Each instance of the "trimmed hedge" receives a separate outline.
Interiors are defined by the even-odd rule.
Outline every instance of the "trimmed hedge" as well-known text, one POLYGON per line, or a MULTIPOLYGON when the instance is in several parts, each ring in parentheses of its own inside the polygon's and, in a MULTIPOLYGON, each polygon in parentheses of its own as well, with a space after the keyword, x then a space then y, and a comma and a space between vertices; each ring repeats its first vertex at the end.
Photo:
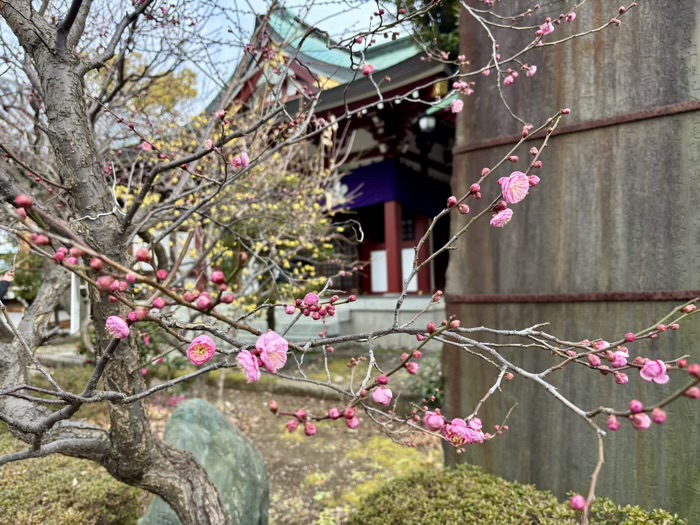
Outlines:
MULTIPOLYGON (((501 478, 486 474, 476 467, 465 465, 440 471, 422 471, 390 482, 369 496, 351 516, 347 525, 442 525, 450 523, 461 524, 498 525, 575 525, 579 523, 581 514, 570 509, 568 502, 560 503, 551 492, 537 490, 534 486, 508 482, 501 478)), ((687 522, 663 510, 646 511, 636 506, 619 507, 608 499, 597 499, 592 508, 591 523, 601 525, 687 525, 687 522)))

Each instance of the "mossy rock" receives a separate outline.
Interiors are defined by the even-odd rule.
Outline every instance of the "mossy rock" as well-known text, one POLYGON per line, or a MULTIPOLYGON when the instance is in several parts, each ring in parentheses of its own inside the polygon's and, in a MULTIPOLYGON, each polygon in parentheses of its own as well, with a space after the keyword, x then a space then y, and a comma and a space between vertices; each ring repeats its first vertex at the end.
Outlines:
MULTIPOLYGON (((17 525, 134 525, 143 510, 146 493, 140 490, 121 483, 112 478, 102 467, 90 461, 71 458, 59 455, 53 455, 47 457, 16 462, 0 467, 0 524, 17 525)), ((26 445, 15 440, 4 428, 0 432, 0 456, 25 449, 26 445)))
MULTIPOLYGON (((476 467, 465 465, 440 471, 422 471, 390 482, 366 498, 351 516, 347 525, 443 525, 447 523, 477 523, 481 525, 573 525, 579 524, 581 514, 572 510, 567 503, 560 503, 551 492, 537 490, 534 486, 508 482, 501 478, 484 473, 476 467)), ((608 499, 599 499, 593 504, 590 523, 600 525, 687 525, 687 522, 663 510, 646 511, 636 506, 619 507, 608 499)))

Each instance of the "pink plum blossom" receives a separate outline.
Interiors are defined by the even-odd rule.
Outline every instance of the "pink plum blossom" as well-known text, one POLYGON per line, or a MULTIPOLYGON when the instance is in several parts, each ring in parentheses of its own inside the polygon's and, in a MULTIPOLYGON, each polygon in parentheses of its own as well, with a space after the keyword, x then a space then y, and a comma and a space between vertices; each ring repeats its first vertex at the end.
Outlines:
POLYGON ((216 352, 216 344, 211 338, 205 335, 201 335, 194 339, 191 343, 187 351, 187 356, 192 363, 196 366, 199 366, 211 360, 216 352))
POLYGON ((535 65, 534 65, 527 68, 526 75, 528 77, 532 77, 536 74, 537 70, 537 66, 535 65))
POLYGON ((528 176, 521 172, 517 171, 508 176, 510 177, 502 177, 498 182, 501 187, 505 201, 510 204, 515 204, 522 201, 527 195, 530 186, 528 176))
POLYGON ((287 360, 288 342, 280 335, 273 331, 270 331, 260 336, 256 342, 256 348, 260 353, 260 359, 265 367, 269 372, 274 373, 285 366, 287 360))
POLYGON ((455 113, 460 113, 463 109, 464 104, 462 100, 458 99, 457 99, 452 102, 451 107, 451 112, 457 114, 455 113))
POLYGON ((375 69, 373 65, 369 64, 364 64, 363 67, 362 71, 364 76, 368 76, 372 74, 373 73, 375 69))
POLYGON ((391 389, 387 387, 382 385, 375 389, 372 394, 372 398, 374 402, 380 405, 384 406, 388 406, 391 402, 393 395, 391 389))
POLYGON ((652 360, 646 362, 640 371, 640 375, 642 379, 648 382, 654 382, 658 384, 664 384, 668 383, 670 379, 667 373, 666 366, 661 360, 651 361, 652 360))
POLYGON ((575 12, 570 12, 565 16, 565 20, 567 23, 571 23, 575 21, 577 16, 575 12))
POLYGON ((508 224, 512 218, 514 212, 509 208, 507 208, 495 214, 490 221, 490 225, 494 227, 501 228, 508 224))
POLYGON ((435 412, 430 411, 425 414, 423 421, 425 427, 429 430, 434 432, 442 430, 445 426, 446 422, 443 416, 437 411, 435 412))
POLYGON ((509 86, 513 84, 515 80, 515 78, 511 75, 507 75, 504 80, 504 84, 505 86, 509 86))
POLYGON ((482 431, 478 430, 467 424, 463 419, 455 418, 443 428, 443 436, 454 445, 459 446, 476 443, 483 443, 485 437, 482 431))
POLYGON ((236 359, 237 364, 242 368, 246 376, 247 383, 253 383, 260 380, 261 374, 257 357, 252 355, 248 350, 242 350, 238 355, 236 359))
POLYGON ((110 335, 116 339, 122 340, 129 337, 129 328, 125 320, 118 316, 109 316, 106 321, 106 328, 110 335))
POLYGON ((554 28, 553 24, 549 21, 546 22, 540 26, 539 31, 540 31, 542 36, 545 36, 554 32, 554 28))
POLYGON ((248 155, 246 152, 242 152, 240 156, 241 166, 244 168, 248 167, 250 163, 250 160, 248 155))

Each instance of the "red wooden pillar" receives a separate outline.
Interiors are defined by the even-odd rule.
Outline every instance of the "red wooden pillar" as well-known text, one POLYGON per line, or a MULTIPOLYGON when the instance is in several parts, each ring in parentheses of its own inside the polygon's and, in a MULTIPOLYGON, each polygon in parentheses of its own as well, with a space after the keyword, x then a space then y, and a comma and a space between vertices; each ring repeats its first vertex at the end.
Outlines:
POLYGON ((389 201, 384 203, 384 221, 387 268, 387 289, 388 293, 400 293, 403 287, 402 272, 401 243, 401 204, 397 201, 389 201))
MULTIPOLYGON (((432 262, 419 271, 417 278, 418 280, 418 290, 425 293, 431 293, 431 272, 432 262)), ((416 217, 416 231, 415 244, 424 236, 428 229, 429 225, 429 219, 421 214, 416 217)), ((430 256, 430 239, 428 239, 419 252, 419 264, 430 256)))

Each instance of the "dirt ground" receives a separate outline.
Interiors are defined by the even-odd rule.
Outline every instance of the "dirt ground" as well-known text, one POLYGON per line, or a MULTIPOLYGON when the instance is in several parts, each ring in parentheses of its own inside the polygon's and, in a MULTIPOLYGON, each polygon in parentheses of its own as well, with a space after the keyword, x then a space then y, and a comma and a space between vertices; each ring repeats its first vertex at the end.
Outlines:
MULTIPOLYGON (((356 430, 349 430, 342 419, 335 422, 325 421, 318 425, 318 433, 313 437, 305 437, 302 427, 290 434, 284 426, 290 417, 272 415, 267 408, 268 400, 275 398, 283 412, 302 408, 311 414, 325 414, 334 403, 313 398, 284 395, 272 395, 262 391, 249 391, 225 390, 223 402, 215 388, 206 392, 210 402, 217 404, 238 428, 249 437, 264 457, 271 480, 270 524, 275 525, 323 525, 342 524, 352 508, 368 494, 393 477, 404 475, 417 468, 441 468, 442 450, 439 442, 422 434, 405 436, 417 443, 414 448, 395 443, 364 415, 360 415, 362 425, 356 430)), ((172 409, 154 406, 157 427, 163 428, 172 409)))

